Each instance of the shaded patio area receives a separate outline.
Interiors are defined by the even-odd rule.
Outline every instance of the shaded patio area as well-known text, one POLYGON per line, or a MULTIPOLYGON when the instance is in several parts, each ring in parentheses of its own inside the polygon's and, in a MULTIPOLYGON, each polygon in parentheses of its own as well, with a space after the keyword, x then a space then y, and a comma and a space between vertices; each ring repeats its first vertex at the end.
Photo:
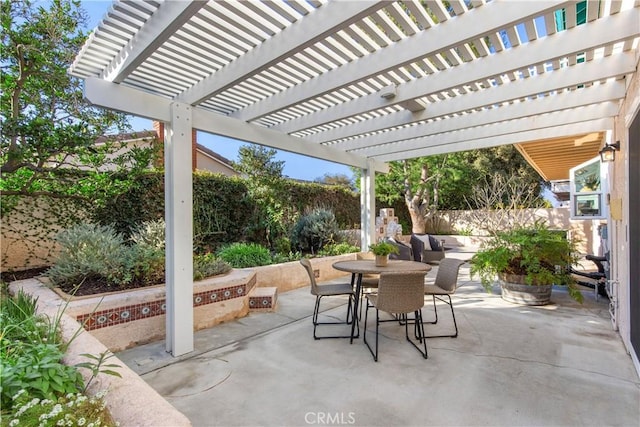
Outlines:
MULTIPOLYGON (((424 360, 404 339, 404 329, 392 322, 381 325, 380 360, 376 364, 360 338, 351 345, 343 339, 313 341, 311 318, 314 298, 306 288, 280 294, 276 313, 251 313, 248 317, 196 333, 194 353, 176 358, 165 352, 164 341, 141 346, 119 353, 118 357, 189 418, 194 426, 290 426, 313 425, 407 426, 430 425, 608 425, 637 426, 640 419, 640 382, 620 337, 612 328, 607 309, 608 300, 602 298, 596 301, 591 290, 585 290, 585 303, 581 305, 573 301, 563 289, 554 289, 551 305, 540 307, 521 307, 502 301, 498 293, 487 294, 478 282, 470 280, 467 266, 461 269, 460 287, 453 298, 460 332, 458 339, 441 338, 428 340, 429 360, 424 360)), ((447 307, 443 305, 438 326, 427 325, 427 334, 452 327, 447 307)), ((343 316, 346 300, 329 300, 324 316, 343 316)), ((423 310, 426 321, 434 313, 428 303, 423 310)), ((428 274, 428 280, 433 280, 435 269, 428 274)))

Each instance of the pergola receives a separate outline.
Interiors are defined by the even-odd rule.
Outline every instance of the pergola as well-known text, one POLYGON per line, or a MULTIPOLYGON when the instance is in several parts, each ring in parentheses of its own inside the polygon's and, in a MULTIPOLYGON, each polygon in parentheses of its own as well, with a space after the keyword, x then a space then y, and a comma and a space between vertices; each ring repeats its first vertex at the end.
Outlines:
POLYGON ((362 245, 366 248, 374 232, 374 172, 386 172, 388 161, 515 143, 544 176, 543 158, 575 160, 577 156, 592 158, 603 144, 628 88, 626 77, 637 71, 640 28, 640 0, 610 1, 518 1, 514 0, 352 1, 329 0, 175 1, 117 1, 90 36, 69 71, 84 80, 86 96, 93 104, 166 123, 165 150, 167 242, 167 350, 177 356, 193 350, 191 133, 194 129, 362 168, 362 245), (546 141, 544 150, 527 150, 527 142, 546 141))

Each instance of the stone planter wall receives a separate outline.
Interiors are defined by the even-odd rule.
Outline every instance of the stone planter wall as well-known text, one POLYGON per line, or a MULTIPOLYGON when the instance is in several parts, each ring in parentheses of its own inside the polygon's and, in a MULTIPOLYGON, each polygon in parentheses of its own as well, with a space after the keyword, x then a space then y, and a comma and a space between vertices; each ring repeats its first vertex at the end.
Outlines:
MULTIPOLYGON (((286 263, 257 267, 250 269, 256 272, 256 287, 277 287, 280 293, 303 287, 310 285, 308 275, 298 260, 286 263)), ((347 275, 346 273, 333 269, 332 264, 338 261, 356 259, 357 253, 343 255, 309 259, 318 281, 326 281, 347 275)))
MULTIPOLYGON (((81 323, 96 338, 112 351, 116 352, 142 344, 164 339, 166 326, 165 305, 165 285, 160 285, 134 290, 82 297, 73 297, 59 291, 51 294, 54 299, 51 304, 63 306, 67 300, 66 314, 81 323)), ((194 330, 209 328, 217 324, 245 316, 249 313, 252 290, 256 287, 276 287, 278 293, 309 286, 309 279, 306 272, 298 261, 247 269, 236 269, 225 275, 218 276, 194 283, 194 330)), ((330 280, 347 274, 331 268, 335 261, 355 259, 356 253, 332 257, 316 258, 311 260, 316 277, 320 281, 330 280)), ((274 302, 276 295, 270 296, 274 302)), ((277 307, 268 307, 272 310, 277 307)))
MULTIPOLYGON (((72 297, 65 294, 57 295, 59 304, 64 304, 65 299, 69 301, 66 313, 82 324, 94 336, 111 350, 115 352, 141 344, 165 338, 166 317, 165 312, 165 285, 87 297, 72 297)), ((256 273, 252 270, 233 270, 228 274, 211 278, 194 283, 194 329, 198 330, 211 327, 222 322, 246 316, 249 311, 249 294, 256 282, 256 273)))

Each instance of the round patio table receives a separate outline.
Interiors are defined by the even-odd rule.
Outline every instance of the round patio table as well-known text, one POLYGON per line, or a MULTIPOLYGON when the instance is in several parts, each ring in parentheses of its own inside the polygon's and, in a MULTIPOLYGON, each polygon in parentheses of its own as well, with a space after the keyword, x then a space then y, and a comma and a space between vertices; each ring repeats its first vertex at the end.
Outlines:
MULTIPOLYGON (((386 266, 375 266, 375 260, 352 260, 348 261, 337 261, 331 265, 337 270, 352 273, 352 285, 355 281, 355 298, 353 310, 354 316, 354 320, 357 319, 358 308, 361 295, 362 274, 379 274, 387 272, 409 272, 422 271, 427 272, 431 270, 431 266, 422 262, 402 260, 389 260, 386 266)), ((352 322, 352 327, 350 343, 352 343, 356 333, 356 325, 357 321, 352 322)))

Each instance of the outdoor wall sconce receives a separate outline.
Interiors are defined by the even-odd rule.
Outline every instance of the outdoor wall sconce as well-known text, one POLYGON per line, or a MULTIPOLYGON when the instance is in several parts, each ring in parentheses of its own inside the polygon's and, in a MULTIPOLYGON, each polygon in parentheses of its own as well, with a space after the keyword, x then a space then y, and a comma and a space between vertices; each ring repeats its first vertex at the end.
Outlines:
POLYGON ((606 144, 599 152, 599 154, 603 163, 609 162, 613 162, 615 159, 615 152, 620 150, 620 142, 618 141, 612 144, 606 144))

